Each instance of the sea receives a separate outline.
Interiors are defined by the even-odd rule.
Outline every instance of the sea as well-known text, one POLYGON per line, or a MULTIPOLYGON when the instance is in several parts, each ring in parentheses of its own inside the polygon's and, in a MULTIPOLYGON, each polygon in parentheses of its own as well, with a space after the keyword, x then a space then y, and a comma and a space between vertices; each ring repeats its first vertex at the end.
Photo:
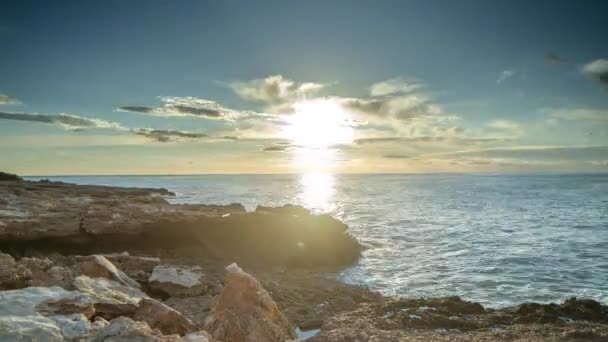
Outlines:
POLYGON ((338 277, 345 282, 365 286, 391 296, 416 297, 459 296, 492 307, 503 307, 529 301, 544 302, 560 301, 571 296, 595 299, 608 304, 608 174, 339 174, 312 173, 281 175, 199 175, 177 176, 88 176, 28 177, 33 180, 42 178, 73 183, 137 187, 163 187, 175 192, 172 203, 197 203, 216 204, 241 203, 249 210, 255 210, 256 205, 281 206, 288 203, 302 205, 318 213, 327 213, 344 221, 353 235, 367 247, 359 262, 341 272, 338 277))

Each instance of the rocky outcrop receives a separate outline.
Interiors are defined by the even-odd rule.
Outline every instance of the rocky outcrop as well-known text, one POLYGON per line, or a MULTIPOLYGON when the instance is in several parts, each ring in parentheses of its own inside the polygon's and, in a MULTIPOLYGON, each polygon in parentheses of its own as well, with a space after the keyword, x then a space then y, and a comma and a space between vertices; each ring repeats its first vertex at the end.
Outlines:
MULTIPOLYGON (((0 249, 10 251, 14 255, 33 250, 44 252, 94 253, 103 254, 136 249, 143 253, 160 250, 174 250, 189 247, 205 258, 217 258, 251 264, 303 266, 308 267, 341 267, 354 262, 360 255, 361 245, 347 233, 347 225, 327 215, 316 215, 301 207, 289 206, 275 209, 260 207, 254 212, 246 212, 242 205, 235 204, 223 206, 212 205, 171 204, 164 198, 171 195, 167 190, 143 189, 74 185, 64 183, 23 181, 19 182, 0 182, 0 249)), ((132 278, 143 279, 142 273, 132 278)))
POLYGON ((3 172, 0 172, 0 181, 22 181, 24 180, 20 177, 14 174, 7 173, 3 172))
POLYGON ((80 292, 89 296, 95 305, 96 314, 106 319, 110 319, 121 316, 131 316, 136 310, 141 299, 148 297, 145 293, 138 289, 125 286, 115 281, 104 278, 91 278, 87 276, 80 276, 74 279, 74 287, 80 292))
POLYGON ((0 253, 0 290, 5 290, 16 289, 26 287, 32 275, 30 270, 26 267, 16 262, 12 256, 4 253, 0 253))
POLYGON ((149 286, 153 290, 161 292, 171 297, 187 297, 196 296, 206 293, 207 287, 203 282, 203 275, 200 267, 192 267, 188 268, 182 267, 167 266, 161 265, 154 268, 148 281, 149 286))
POLYGON ((211 312, 205 323, 205 329, 216 339, 224 341, 234 341, 251 342, 260 341, 277 342, 290 340, 296 338, 295 332, 268 293, 255 278, 241 270, 236 264, 231 264, 227 269, 227 273, 223 290, 214 300, 211 312))

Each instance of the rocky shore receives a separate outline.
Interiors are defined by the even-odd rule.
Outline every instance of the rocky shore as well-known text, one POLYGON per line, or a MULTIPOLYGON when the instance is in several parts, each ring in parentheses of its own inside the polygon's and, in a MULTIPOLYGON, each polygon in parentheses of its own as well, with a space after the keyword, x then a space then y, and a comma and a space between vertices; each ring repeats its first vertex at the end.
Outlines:
POLYGON ((454 297, 417 299, 386 298, 366 289, 341 283, 335 279, 335 272, 356 262, 363 248, 349 233, 345 224, 327 215, 315 215, 297 205, 274 208, 260 207, 248 213, 242 205, 174 205, 165 199, 173 194, 166 190, 84 186, 44 181, 30 182, 3 173, 0 186, 0 341, 297 341, 299 331, 313 330, 308 341, 608 341, 608 307, 592 300, 570 299, 560 304, 529 303, 510 308, 492 309, 454 297))

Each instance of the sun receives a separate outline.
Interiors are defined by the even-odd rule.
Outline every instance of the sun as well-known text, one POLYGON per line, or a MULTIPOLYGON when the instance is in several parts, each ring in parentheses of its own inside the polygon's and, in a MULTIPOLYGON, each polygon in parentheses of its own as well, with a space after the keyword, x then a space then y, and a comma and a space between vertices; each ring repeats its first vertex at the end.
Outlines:
POLYGON ((350 114, 338 103, 331 99, 315 99, 299 102, 294 104, 294 113, 285 116, 286 125, 282 129, 281 136, 286 139, 291 141, 296 147, 319 149, 327 149, 333 146, 343 144, 349 144, 353 142, 354 132, 353 128, 350 124, 351 120, 350 114))

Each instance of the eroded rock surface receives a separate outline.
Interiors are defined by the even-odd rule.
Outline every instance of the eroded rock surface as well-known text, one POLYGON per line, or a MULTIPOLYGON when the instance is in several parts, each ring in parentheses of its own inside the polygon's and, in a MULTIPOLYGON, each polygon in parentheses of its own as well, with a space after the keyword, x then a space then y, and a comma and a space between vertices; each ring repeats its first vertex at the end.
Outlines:
POLYGON ((296 338, 295 332, 268 293, 255 278, 241 270, 236 264, 231 264, 227 269, 227 273, 223 290, 214 300, 210 316, 206 319, 205 328, 214 338, 224 341, 237 341, 248 342, 261 341, 276 342, 290 340, 296 338))
POLYGON ((208 287, 203 282, 203 275, 200 267, 178 267, 161 265, 154 268, 148 280, 148 283, 151 289, 162 292, 172 297, 186 297, 197 296, 205 293, 208 287))

